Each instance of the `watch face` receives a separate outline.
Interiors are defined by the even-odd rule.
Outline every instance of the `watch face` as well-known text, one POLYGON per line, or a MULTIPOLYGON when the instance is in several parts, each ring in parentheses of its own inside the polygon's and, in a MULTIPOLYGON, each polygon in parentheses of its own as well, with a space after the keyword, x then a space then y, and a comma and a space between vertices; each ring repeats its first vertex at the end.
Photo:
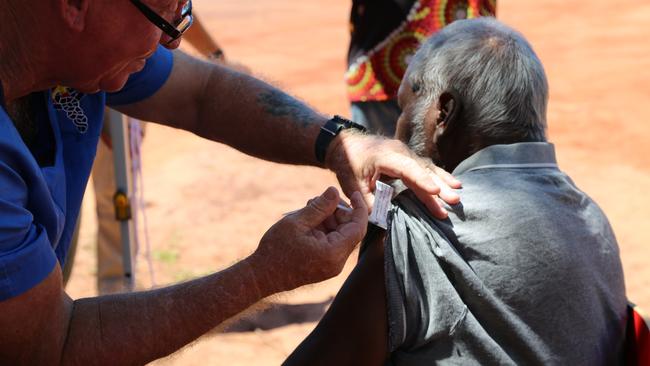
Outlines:
POLYGON ((340 129, 345 129, 354 128, 364 132, 367 131, 365 127, 352 121, 336 115, 330 120, 343 125, 339 128, 338 130, 337 128, 337 133, 340 132, 340 129))

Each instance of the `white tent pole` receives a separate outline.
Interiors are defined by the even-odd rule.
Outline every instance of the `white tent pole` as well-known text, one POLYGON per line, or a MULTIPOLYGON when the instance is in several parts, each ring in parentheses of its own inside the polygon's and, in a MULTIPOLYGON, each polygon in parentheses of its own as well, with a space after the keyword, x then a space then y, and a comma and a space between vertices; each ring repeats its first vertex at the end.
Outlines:
POLYGON ((131 159, 128 136, 128 125, 126 120, 121 113, 108 108, 105 123, 109 123, 109 129, 111 137, 113 154, 116 189, 113 199, 115 210, 115 218, 120 222, 120 235, 122 246, 122 252, 125 284, 128 291, 132 291, 134 287, 134 279, 132 255, 132 246, 135 234, 130 202, 133 190, 131 175, 131 159))

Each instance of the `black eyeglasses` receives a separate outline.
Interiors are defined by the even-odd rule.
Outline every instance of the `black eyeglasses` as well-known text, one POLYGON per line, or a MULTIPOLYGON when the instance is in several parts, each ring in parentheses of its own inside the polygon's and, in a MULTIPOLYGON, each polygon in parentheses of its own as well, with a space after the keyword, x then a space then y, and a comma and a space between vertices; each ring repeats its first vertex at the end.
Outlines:
POLYGON ((174 21, 174 25, 168 22, 146 5, 139 0, 130 0, 149 21, 155 25, 171 38, 168 44, 171 43, 181 37, 186 30, 193 24, 193 17, 191 13, 192 8, 192 4, 191 0, 186 0, 182 6, 180 17, 179 19, 174 21))

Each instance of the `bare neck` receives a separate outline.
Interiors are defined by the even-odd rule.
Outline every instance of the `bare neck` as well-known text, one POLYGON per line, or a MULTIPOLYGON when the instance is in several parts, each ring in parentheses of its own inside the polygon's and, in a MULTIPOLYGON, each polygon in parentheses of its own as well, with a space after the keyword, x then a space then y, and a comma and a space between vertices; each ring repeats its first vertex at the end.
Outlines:
POLYGON ((44 27, 38 25, 38 20, 23 7, 14 3, 6 7, 0 14, 0 57, 0 77, 6 102, 9 102, 38 90, 42 90, 51 86, 47 77, 49 68, 43 60, 47 60, 48 46, 50 40, 45 32, 39 31, 44 27))

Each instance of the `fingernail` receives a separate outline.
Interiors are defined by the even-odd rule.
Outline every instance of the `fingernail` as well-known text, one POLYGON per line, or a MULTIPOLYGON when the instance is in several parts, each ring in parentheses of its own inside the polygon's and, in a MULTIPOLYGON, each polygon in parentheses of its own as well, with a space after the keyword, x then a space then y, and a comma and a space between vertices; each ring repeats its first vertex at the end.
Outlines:
POLYGON ((333 187, 329 187, 324 193, 325 198, 328 200, 335 200, 339 197, 338 196, 336 193, 336 189, 333 187))

